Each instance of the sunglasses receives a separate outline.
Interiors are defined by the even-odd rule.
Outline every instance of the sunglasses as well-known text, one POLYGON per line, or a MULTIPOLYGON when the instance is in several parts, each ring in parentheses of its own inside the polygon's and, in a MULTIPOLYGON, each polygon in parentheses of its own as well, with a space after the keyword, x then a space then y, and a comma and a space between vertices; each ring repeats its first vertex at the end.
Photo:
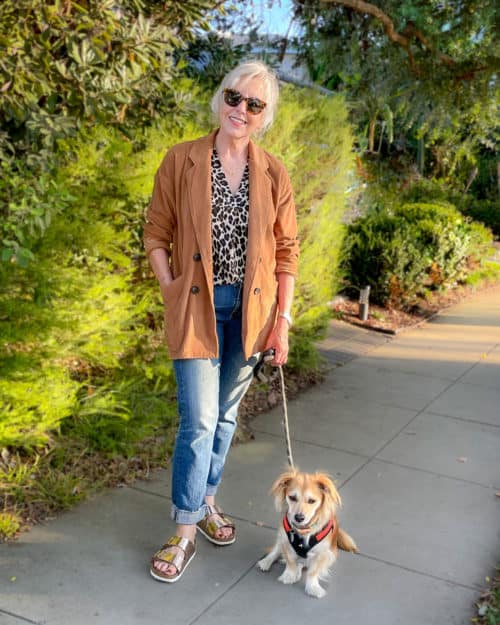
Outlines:
POLYGON ((237 107, 242 101, 246 101, 247 105, 247 110, 250 114, 255 115, 262 113, 266 106, 266 103, 255 97, 245 97, 237 90, 226 88, 223 92, 224 102, 231 107, 237 107))

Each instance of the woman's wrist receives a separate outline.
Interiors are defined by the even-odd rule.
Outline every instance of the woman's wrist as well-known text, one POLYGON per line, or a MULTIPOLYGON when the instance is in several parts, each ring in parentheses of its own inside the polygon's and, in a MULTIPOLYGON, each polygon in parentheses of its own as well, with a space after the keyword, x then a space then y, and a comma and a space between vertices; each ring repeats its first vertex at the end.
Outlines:
POLYGON ((286 321, 288 327, 291 327, 293 322, 290 313, 289 313, 285 311, 280 311, 278 314, 278 319, 282 319, 285 321, 286 321))

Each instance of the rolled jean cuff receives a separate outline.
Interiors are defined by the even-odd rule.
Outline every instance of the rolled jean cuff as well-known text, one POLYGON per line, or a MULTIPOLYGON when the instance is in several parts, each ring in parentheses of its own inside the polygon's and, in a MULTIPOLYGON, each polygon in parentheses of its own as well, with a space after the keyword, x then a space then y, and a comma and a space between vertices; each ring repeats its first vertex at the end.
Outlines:
POLYGON ((191 511, 182 510, 176 507, 175 504, 172 504, 171 513, 171 517, 173 521, 177 524, 184 525, 195 525, 199 521, 205 517, 206 513, 206 507, 205 503, 199 510, 193 512, 191 511))
POLYGON ((206 491, 206 496, 215 496, 217 492, 218 488, 218 486, 213 486, 209 484, 207 484, 206 491))

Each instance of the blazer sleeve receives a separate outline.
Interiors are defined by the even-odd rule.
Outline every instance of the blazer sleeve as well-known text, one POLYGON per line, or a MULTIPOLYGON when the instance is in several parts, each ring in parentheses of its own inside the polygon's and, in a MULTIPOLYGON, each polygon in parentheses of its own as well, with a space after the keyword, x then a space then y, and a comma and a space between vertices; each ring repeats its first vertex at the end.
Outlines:
POLYGON ((152 198, 146 213, 146 222, 144 226, 143 241, 147 256, 156 248, 163 248, 170 252, 176 222, 175 211, 175 163, 173 151, 168 151, 155 176, 152 198))
POLYGON ((284 166, 281 166, 278 186, 276 214, 276 220, 274 226, 274 234, 276 242, 276 273, 284 272, 296 276, 298 271, 299 247, 299 242, 297 234, 297 225, 296 212, 291 182, 287 171, 284 166))

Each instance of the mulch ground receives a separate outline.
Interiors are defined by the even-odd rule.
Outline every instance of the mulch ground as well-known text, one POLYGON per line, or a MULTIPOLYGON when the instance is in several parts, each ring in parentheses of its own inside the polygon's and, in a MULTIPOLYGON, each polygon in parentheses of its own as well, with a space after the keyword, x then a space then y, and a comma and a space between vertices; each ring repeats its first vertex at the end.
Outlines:
POLYGON ((488 284, 480 289, 476 287, 462 286, 443 292, 436 292, 428 299, 420 299, 412 306, 404 310, 392 307, 383 307, 369 303, 369 313, 366 321, 362 321, 359 317, 359 302, 339 295, 332 303, 333 314, 345 322, 372 330, 389 334, 396 334, 409 328, 427 321, 440 312, 453 305, 466 300, 480 291, 487 290, 497 285, 488 284))

